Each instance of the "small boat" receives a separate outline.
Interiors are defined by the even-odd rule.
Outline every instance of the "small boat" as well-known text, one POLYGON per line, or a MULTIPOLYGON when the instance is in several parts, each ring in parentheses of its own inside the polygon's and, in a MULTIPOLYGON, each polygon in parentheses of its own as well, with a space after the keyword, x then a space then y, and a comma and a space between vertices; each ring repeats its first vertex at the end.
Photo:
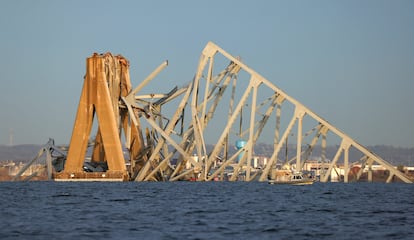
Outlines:
POLYGON ((304 177, 302 173, 300 172, 296 172, 285 176, 282 177, 284 178, 280 178, 272 179, 268 180, 268 183, 271 184, 279 184, 298 185, 308 185, 313 184, 315 180, 312 178, 304 177))

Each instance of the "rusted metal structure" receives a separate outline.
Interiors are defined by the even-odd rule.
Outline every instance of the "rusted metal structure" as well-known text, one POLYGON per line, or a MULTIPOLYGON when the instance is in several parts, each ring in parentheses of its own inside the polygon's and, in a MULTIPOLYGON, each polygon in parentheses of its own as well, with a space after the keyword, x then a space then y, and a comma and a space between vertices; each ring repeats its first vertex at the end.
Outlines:
POLYGON ((242 62, 210 41, 202 52, 197 70, 193 80, 187 85, 180 88, 176 87, 167 93, 141 94, 142 89, 169 64, 165 61, 133 90, 131 86, 127 60, 121 56, 113 56, 109 53, 101 55, 95 54, 87 59, 87 71, 77 114, 64 168, 55 171, 54 179, 60 181, 171 181, 184 180, 211 181, 215 180, 244 181, 266 181, 281 164, 291 163, 292 168, 297 171, 302 170, 305 160, 310 158, 317 145, 322 149, 320 155, 321 160, 328 168, 319 176, 322 182, 328 181, 338 162, 342 159, 345 171, 341 180, 348 183, 351 166, 358 164, 362 166, 360 171, 352 179, 357 180, 361 177, 363 169, 368 166, 368 181, 372 181, 371 167, 374 163, 382 165, 388 172, 387 183, 396 178, 411 184, 410 179, 387 162, 325 120, 242 62), (260 168, 253 168, 254 148, 262 141, 271 142, 273 147, 267 163, 260 168), (90 161, 85 161, 85 157, 95 114, 98 120, 98 126, 90 161), (331 144, 339 146, 334 156, 326 156, 326 147, 329 139, 331 144), (282 150, 292 144, 296 146, 296 154, 290 159, 282 150), (234 141, 243 140, 243 144, 235 151, 231 151, 234 141), (349 159, 350 148, 361 156, 357 159, 349 159), (208 150, 207 141, 215 145, 208 150), (129 153, 125 158, 124 150, 129 153))

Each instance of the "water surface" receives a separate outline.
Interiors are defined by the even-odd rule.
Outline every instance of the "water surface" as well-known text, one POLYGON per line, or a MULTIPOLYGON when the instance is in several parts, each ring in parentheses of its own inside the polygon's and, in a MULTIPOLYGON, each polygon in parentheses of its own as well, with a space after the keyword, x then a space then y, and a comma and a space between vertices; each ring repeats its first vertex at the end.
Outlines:
POLYGON ((270 185, 266 183, 224 182, 173 182, 159 183, 155 182, 101 183, 97 182, 81 183, 35 182, 20 183, 4 182, 0 184, 0 239, 236 239, 414 239, 414 184, 354 183, 349 184, 337 183, 316 183, 310 186, 270 185))

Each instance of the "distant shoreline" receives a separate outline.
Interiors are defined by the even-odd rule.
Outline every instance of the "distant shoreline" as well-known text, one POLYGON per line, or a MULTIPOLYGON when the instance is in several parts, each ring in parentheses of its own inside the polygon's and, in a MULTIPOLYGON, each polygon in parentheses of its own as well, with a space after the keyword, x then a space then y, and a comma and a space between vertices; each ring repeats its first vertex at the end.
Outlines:
MULTIPOLYGON (((386 145, 367 146, 367 148, 388 162, 396 166, 400 165, 407 166, 414 166, 414 147, 411 148, 397 147, 386 145)), ((20 145, 15 145, 11 146, 7 145, 0 145, 0 163, 9 161, 18 162, 22 162, 24 163, 30 161, 37 153, 43 145, 29 144, 24 144, 20 145)), ((255 155, 260 156, 271 156, 273 151, 273 144, 257 143, 255 147, 255 155)), ((337 146, 328 146, 326 150, 326 155, 328 159, 335 154, 337 150, 337 146)), ((296 145, 289 145, 288 155, 293 157, 296 153, 296 145)), ((321 149, 320 146, 316 146, 313 152, 312 156, 320 156, 321 149)), ((350 159, 360 159, 357 154, 350 151, 350 159)), ((231 154, 235 152, 235 147, 229 147, 229 153, 231 154)), ((208 152, 215 145, 209 144, 206 147, 208 152)))

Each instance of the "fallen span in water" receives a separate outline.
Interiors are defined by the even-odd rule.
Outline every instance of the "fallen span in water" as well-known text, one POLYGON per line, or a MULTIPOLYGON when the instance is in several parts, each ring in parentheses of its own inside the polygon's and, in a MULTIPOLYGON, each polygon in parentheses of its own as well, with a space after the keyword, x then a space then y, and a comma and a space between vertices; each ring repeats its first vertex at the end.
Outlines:
POLYGON ((368 181, 372 181, 372 164, 378 164, 387 170, 386 182, 392 182, 395 177, 406 183, 412 183, 411 179, 296 100, 250 68, 239 59, 232 56, 210 41, 202 52, 197 70, 193 80, 185 87, 174 87, 167 93, 141 94, 142 89, 149 83, 169 64, 166 60, 158 67, 133 90, 130 78, 128 60, 119 55, 105 54, 94 54, 87 59, 87 69, 69 148, 56 147, 51 141, 43 147, 37 158, 46 153, 48 178, 58 181, 176 181, 180 180, 213 181, 221 180, 236 181, 267 181, 272 178, 281 165, 287 165, 295 172, 302 172, 305 162, 315 156, 315 148, 319 149, 318 159, 320 168, 316 169, 320 181, 327 182, 337 170, 341 161, 343 173, 338 174, 342 182, 357 181, 365 174, 368 181), (271 153, 259 167, 251 162, 255 159, 254 152, 260 142, 272 143, 271 153), (334 155, 328 157, 326 151, 328 140, 337 147, 334 155), (93 141, 90 142, 94 119, 97 119, 97 131, 93 141), (289 159, 288 148, 296 148, 296 153, 289 159), (357 153, 358 159, 349 159, 350 150, 357 153), (360 168, 357 172, 349 170, 357 164, 360 168), (210 147, 206 141, 216 144, 210 147), (232 146, 237 141, 237 150, 232 146))

